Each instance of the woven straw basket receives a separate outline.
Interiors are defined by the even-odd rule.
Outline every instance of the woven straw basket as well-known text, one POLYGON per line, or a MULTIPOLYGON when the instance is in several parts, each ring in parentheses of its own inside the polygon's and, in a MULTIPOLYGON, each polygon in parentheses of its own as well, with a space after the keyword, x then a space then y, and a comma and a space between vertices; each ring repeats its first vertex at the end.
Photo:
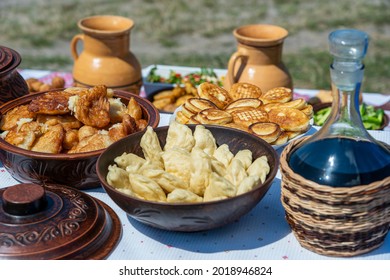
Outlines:
POLYGON ((390 176, 373 184, 342 188, 320 185, 295 174, 288 165, 289 153, 294 147, 307 137, 303 137, 292 142, 286 146, 281 155, 280 162, 282 179, 281 188, 281 200, 285 210, 286 218, 292 230, 302 247, 323 255, 348 257, 366 253, 381 246, 389 230, 390 222, 390 176))

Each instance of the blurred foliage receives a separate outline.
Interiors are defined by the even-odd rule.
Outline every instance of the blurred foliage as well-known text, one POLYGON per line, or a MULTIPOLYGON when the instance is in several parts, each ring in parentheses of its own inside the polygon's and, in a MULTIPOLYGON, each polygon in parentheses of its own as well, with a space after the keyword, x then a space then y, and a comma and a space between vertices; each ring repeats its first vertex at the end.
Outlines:
MULTIPOLYGON (((78 20, 87 16, 99 14, 114 14, 132 18, 136 24, 131 38, 138 44, 142 43, 145 47, 138 45, 140 52, 136 54, 142 65, 161 64, 226 68, 227 61, 236 47, 231 31, 239 25, 256 23, 266 23, 279 25, 288 29, 290 38, 304 38, 309 33, 308 40, 321 36, 325 43, 328 32, 340 28, 356 28, 369 32, 371 39, 369 52, 365 61, 366 67, 365 91, 382 92, 390 92, 390 48, 390 0, 345 0, 341 1, 303 0, 248 0, 244 1, 226 0, 200 0, 196 1, 180 0, 173 1, 167 0, 115 0, 111 1, 101 0, 64 0, 60 1, 40 0, 1 0, 0 5, 0 44, 22 51, 22 67, 53 70, 63 69, 70 70, 73 62, 70 56, 69 43, 74 35, 80 32, 77 26, 78 20), (203 45, 197 40, 205 40, 212 43, 203 45), (187 51, 182 46, 192 46, 187 51)), ((295 87, 318 88, 329 88, 329 57, 326 44, 314 44, 309 41, 284 53, 283 60, 293 75, 295 87)))

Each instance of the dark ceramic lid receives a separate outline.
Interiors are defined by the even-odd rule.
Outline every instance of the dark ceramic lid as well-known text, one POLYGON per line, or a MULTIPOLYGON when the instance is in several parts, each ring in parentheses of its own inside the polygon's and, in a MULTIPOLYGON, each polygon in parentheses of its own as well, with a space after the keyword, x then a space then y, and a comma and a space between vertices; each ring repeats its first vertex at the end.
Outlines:
POLYGON ((6 47, 2 46, 0 46, 0 75, 8 72, 14 69, 20 64, 21 60, 20 54, 16 52, 16 51, 6 47))
POLYGON ((105 259, 116 246, 121 236, 121 225, 118 217, 111 208, 101 201, 86 194, 76 189, 67 187, 62 185, 50 184, 43 187, 35 184, 20 184, 0 190, 0 259, 85 259, 105 259))

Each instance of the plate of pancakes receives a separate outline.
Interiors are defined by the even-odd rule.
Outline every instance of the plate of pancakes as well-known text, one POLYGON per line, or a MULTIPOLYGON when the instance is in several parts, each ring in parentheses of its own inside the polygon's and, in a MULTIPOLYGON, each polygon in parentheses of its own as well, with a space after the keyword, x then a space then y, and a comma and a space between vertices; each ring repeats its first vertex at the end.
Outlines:
POLYGON ((309 130, 313 122, 313 107, 302 98, 293 99, 293 93, 291 89, 284 87, 277 87, 264 92, 257 86, 249 83, 240 82, 233 84, 229 90, 227 90, 217 85, 206 82, 198 86, 198 97, 190 98, 183 104, 177 108, 170 120, 185 124, 209 124, 228 127, 242 130, 255 135, 272 145, 275 149, 279 149, 291 141, 306 134, 309 130))

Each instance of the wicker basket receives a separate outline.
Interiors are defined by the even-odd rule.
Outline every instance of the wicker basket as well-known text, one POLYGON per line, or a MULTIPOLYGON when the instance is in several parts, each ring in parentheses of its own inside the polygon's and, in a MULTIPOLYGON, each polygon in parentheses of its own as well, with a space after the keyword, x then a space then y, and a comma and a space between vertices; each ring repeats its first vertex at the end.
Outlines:
POLYGON ((315 183, 306 179, 292 171, 288 164, 289 154, 294 147, 307 137, 296 140, 287 145, 281 154, 280 165, 282 178, 281 189, 281 200, 286 214, 286 218, 301 246, 322 255, 348 257, 366 253, 381 246, 389 230, 390 222, 390 176, 373 184, 342 188, 336 188, 315 183))

